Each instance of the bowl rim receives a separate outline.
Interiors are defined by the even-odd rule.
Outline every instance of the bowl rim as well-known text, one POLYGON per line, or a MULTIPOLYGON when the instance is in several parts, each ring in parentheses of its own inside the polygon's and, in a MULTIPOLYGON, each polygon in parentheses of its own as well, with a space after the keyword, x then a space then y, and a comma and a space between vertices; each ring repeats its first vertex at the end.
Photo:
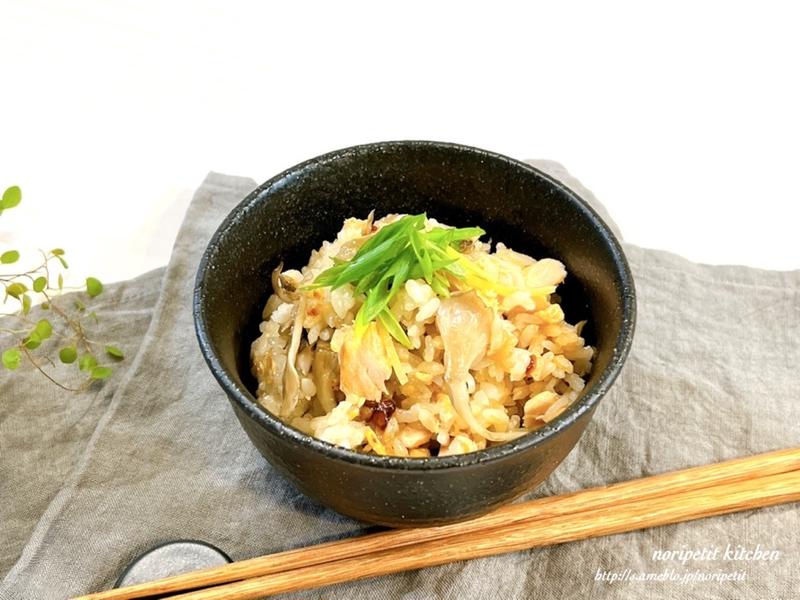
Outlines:
POLYGON ((620 243, 610 228, 593 208, 570 187, 531 165, 498 153, 471 146, 448 142, 424 140, 394 140, 355 145, 339 149, 308 159, 279 173, 257 187, 232 209, 211 237, 199 263, 193 293, 193 315, 196 334, 202 354, 210 370, 230 400, 268 431, 291 442, 320 453, 331 459, 381 470, 425 471, 466 467, 496 461, 538 445, 568 428, 586 413, 591 411, 607 392, 617 377, 631 348, 636 318, 636 301, 633 277, 620 243), (306 434, 285 423, 260 405, 250 391, 236 383, 217 357, 209 336, 204 307, 203 289, 209 268, 220 242, 254 204, 261 203, 271 188, 278 189, 283 183, 310 168, 356 154, 379 152, 402 147, 440 149, 473 154, 523 170, 545 180, 568 197, 601 235, 611 254, 622 291, 622 324, 613 345, 613 355, 597 381, 575 402, 553 422, 514 440, 465 454, 419 458, 371 455, 334 445, 306 434))

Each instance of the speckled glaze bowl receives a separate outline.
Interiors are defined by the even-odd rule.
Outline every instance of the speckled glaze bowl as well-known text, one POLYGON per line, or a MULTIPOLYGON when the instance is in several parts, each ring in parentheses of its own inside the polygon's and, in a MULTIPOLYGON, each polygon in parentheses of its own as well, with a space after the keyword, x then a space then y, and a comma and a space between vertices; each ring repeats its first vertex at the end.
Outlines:
POLYGON ((363 521, 392 526, 425 526, 466 519, 504 504, 541 483, 574 447, 601 400, 619 372, 631 346, 635 317, 634 284, 619 242, 594 210, 571 190, 531 166, 491 152, 448 143, 405 141, 369 144, 335 151, 295 166, 259 186, 232 211, 211 239, 198 270, 194 298, 194 317, 201 350, 248 436, 264 457, 303 493, 342 513, 363 521), (481 225, 489 238, 536 257, 554 257, 565 263, 569 278, 558 290, 568 321, 589 320, 583 335, 597 349, 593 368, 583 395, 553 423, 514 441, 465 455, 417 459, 363 455, 317 440, 287 425, 255 403, 248 347, 256 336, 272 270, 282 261, 287 268, 300 268, 323 240, 334 238, 346 216, 366 216, 374 208, 377 214, 423 212, 453 226, 481 225))

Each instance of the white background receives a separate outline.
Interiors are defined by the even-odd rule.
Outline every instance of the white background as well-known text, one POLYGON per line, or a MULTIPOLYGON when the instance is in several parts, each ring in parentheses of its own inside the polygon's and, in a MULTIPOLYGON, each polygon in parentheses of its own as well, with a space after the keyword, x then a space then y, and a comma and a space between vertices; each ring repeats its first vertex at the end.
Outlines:
POLYGON ((0 0, 0 188, 16 183, 23 188, 23 205, 0 216, 0 248, 66 247, 74 280, 91 273, 107 281, 127 278, 165 263, 191 192, 209 170, 249 176, 260 182, 303 159, 343 146, 387 139, 439 139, 479 146, 519 158, 548 158, 561 162, 605 203, 629 242, 673 251, 700 262, 744 264, 773 269, 800 269, 800 249, 796 234, 800 124, 800 11, 789 3, 669 2, 657 8, 647 3, 522 3, 416 2, 240 3, 219 1, 171 2, 0 0))

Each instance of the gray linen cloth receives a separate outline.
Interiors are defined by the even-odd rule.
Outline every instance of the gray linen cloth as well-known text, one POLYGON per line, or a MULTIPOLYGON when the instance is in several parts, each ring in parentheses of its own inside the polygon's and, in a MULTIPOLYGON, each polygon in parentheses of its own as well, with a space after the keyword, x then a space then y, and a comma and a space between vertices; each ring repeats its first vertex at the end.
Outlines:
MULTIPOLYGON (((103 294, 90 304, 98 316, 98 339, 119 345, 128 358, 114 365, 115 374, 103 384, 96 384, 84 393, 71 393, 53 385, 31 368, 23 369, 13 375, 4 370, 0 373, 0 495, 0 574, 5 574, 16 561, 39 520, 64 483, 70 478, 86 449, 121 380, 135 357, 148 326, 159 294, 164 271, 162 267, 126 282, 107 286, 103 294)), ((56 362, 56 374, 61 382, 70 383, 74 366, 68 367, 56 362)), ((54 340, 42 348, 48 356, 54 355, 57 347, 54 340)), ((30 316, 35 319, 52 316, 35 307, 30 316)), ((64 306, 72 306, 69 298, 65 298, 64 306)))
MULTIPOLYGON (((191 316, 191 293, 196 267, 205 244, 223 217, 255 185, 252 180, 211 174, 198 190, 183 223, 154 308, 152 290, 160 278, 158 271, 113 289, 120 299, 119 316, 111 310, 101 318, 129 348, 128 368, 89 399, 76 400, 50 391, 29 372, 0 379, 1 529, 5 575, 0 591, 3 600, 56 599, 109 587, 127 562, 159 542, 180 538, 203 538, 239 559, 360 533, 365 526, 317 505, 281 479, 251 446, 198 352, 191 316), (69 428, 89 405, 85 426, 72 440, 69 428), (42 449, 55 438, 63 445, 64 460, 57 449, 42 449), (135 321, 125 311, 142 311, 135 321)), ((573 452, 532 496, 551 495, 800 444, 798 386, 793 369, 800 357, 800 273, 698 265, 671 254, 625 245, 637 285, 639 308, 637 332, 628 364, 573 452)), ((454 564, 290 595, 297 598, 476 599, 498 594, 506 598, 796 598, 800 513, 796 504, 783 506, 454 564), (715 560, 655 560, 654 551, 718 549, 715 560), (735 577, 727 581, 633 581, 630 575, 673 577, 735 577), (744 560, 758 548, 774 552, 771 560, 744 560), (726 557, 728 547, 752 552, 726 557)), ((543 161, 534 163, 596 202, 560 165, 543 161)))

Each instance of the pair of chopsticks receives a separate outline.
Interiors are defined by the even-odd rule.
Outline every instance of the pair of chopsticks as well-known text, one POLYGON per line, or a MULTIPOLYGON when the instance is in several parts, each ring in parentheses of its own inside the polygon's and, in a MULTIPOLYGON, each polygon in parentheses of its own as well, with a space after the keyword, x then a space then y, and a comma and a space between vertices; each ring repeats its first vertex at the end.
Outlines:
POLYGON ((72 600, 130 600, 168 594, 169 600, 247 600, 459 561, 675 523, 800 500, 800 448, 793 448, 581 491, 512 505, 470 521, 430 528, 394 530, 282 552, 128 587, 81 596, 72 600))

